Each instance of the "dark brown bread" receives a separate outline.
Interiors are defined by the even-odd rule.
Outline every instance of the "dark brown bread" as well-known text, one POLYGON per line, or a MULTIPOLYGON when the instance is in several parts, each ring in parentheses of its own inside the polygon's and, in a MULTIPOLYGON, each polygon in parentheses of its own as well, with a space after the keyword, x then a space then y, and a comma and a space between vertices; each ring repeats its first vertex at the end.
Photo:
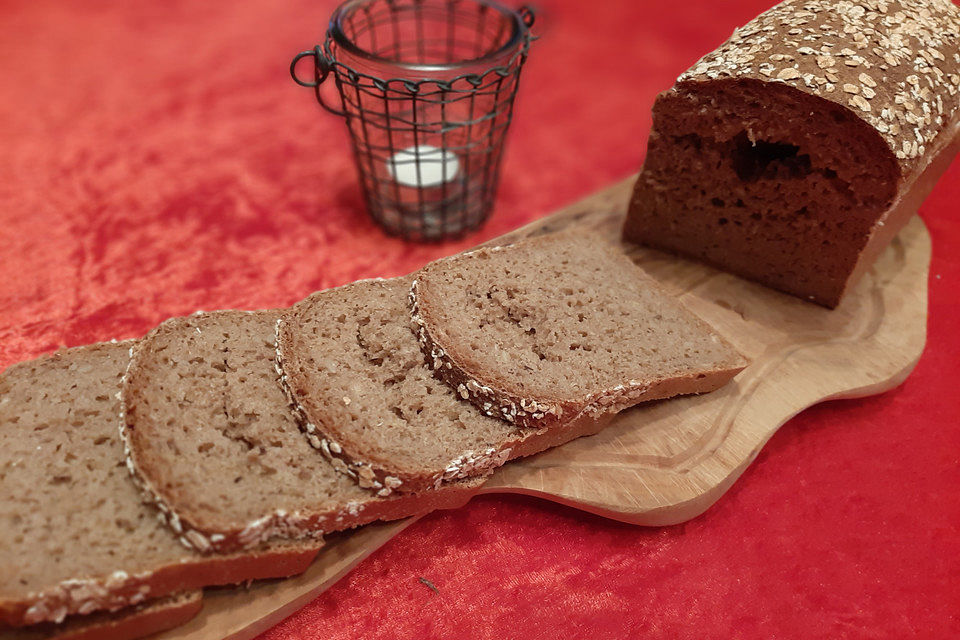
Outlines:
POLYGON ((361 485, 383 494, 421 491, 436 488, 453 479, 487 475, 513 455, 516 444, 529 435, 516 427, 485 415, 463 402, 442 382, 435 378, 425 362, 413 332, 406 302, 410 278, 361 282, 313 294, 290 309, 278 326, 278 356, 284 381, 301 414, 308 441, 327 455, 342 471, 357 478, 361 485))
POLYGON ((381 519, 394 519, 464 504, 480 485, 476 482, 460 483, 430 494, 378 497, 334 469, 304 438, 278 380, 275 340, 278 312, 221 311, 168 320, 138 343, 123 385, 124 436, 128 445, 128 459, 149 498, 159 506, 170 526, 189 544, 203 551, 251 548, 266 540, 307 538, 381 519))
POLYGON ((483 411, 526 426, 546 427, 578 417, 620 410, 643 401, 714 390, 729 380, 747 364, 732 346, 667 294, 621 252, 595 235, 564 233, 527 240, 504 247, 487 248, 433 262, 418 272, 411 293, 412 309, 422 346, 437 374, 462 396, 483 411))
POLYGON ((13 366, 0 375, 0 483, 5 497, 0 502, 0 624, 21 625, 63 620, 68 615, 115 609, 208 585, 236 583, 258 578, 284 577, 304 571, 322 544, 272 544, 249 553, 206 557, 182 546, 158 520, 156 510, 143 504, 123 462, 123 450, 118 436, 120 379, 127 366, 130 343, 115 343, 76 348, 13 366))
POLYGON ((49 622, 16 629, 0 630, 0 640, 133 640, 180 626, 197 615, 202 608, 202 591, 192 591, 146 602, 111 613, 103 612, 86 615, 69 616, 60 624, 49 622))
POLYGON ((730 39, 691 68, 655 102, 646 158, 630 206, 623 236, 629 240, 688 256, 829 307, 834 307, 913 214, 957 150, 960 117, 960 10, 948 0, 917 0, 852 2, 833 0, 787 0, 736 31, 730 39))

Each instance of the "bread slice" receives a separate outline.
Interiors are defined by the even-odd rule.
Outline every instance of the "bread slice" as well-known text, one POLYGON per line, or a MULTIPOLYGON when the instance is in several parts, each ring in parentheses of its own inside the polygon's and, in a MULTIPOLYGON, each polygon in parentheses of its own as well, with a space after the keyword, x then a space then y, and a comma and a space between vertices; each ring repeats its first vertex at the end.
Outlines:
POLYGON ((503 247, 487 248, 433 262, 418 272, 411 289, 412 312, 423 350, 437 374, 463 397, 490 414, 524 426, 546 426, 580 414, 622 409, 640 402, 714 390, 727 382, 746 365, 742 356, 718 334, 672 298, 619 250, 594 235, 564 233, 527 240, 503 247))
POLYGON ((278 358, 283 374, 283 380, 298 410, 309 441, 327 455, 341 470, 378 492, 413 492, 442 487, 456 479, 486 476, 510 459, 533 454, 584 435, 595 433, 609 422, 610 415, 595 415, 565 422, 552 429, 525 429, 488 416, 459 398, 453 390, 434 376, 422 355, 411 322, 407 301, 411 278, 364 281, 311 295, 286 313, 278 326, 278 358))
POLYGON ((258 578, 284 577, 302 572, 314 558, 321 543, 270 544, 248 554, 205 556, 182 546, 158 520, 156 510, 142 503, 123 463, 123 450, 117 433, 119 381, 127 365, 131 343, 110 343, 71 349, 11 367, 0 375, 0 483, 5 497, 0 502, 0 623, 18 626, 46 621, 59 622, 69 615, 116 609, 207 585, 236 583, 258 578))
POLYGON ((168 320, 145 337, 136 347, 123 386, 123 420, 128 460, 149 499, 156 503, 184 542, 204 551, 249 548, 271 538, 299 539, 319 536, 326 531, 340 530, 379 519, 394 519, 463 505, 479 487, 479 483, 461 483, 445 491, 415 496, 379 498, 339 472, 304 439, 279 382, 275 359, 275 333, 279 312, 221 311, 168 320))
POLYGON ((0 630, 0 640, 132 640, 180 626, 196 616, 202 608, 202 591, 196 590, 149 601, 111 613, 106 612, 69 616, 60 624, 50 622, 14 629, 0 630))
POLYGON ((487 475, 508 459, 510 444, 526 435, 514 426, 484 415, 457 398, 427 367, 412 331, 405 299, 411 280, 402 278, 390 280, 368 280, 313 294, 290 309, 278 326, 278 356, 285 384, 299 412, 309 440, 347 474, 357 478, 362 486, 381 492, 416 492, 439 487, 451 479, 487 475))

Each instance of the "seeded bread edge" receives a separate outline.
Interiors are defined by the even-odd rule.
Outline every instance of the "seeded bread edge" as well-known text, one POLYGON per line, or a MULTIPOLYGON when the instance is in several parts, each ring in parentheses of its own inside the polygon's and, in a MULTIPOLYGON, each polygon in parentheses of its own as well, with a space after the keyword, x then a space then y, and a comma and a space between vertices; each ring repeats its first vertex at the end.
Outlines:
POLYGON ((357 461, 344 451, 342 445, 320 430, 308 416, 306 410, 297 398, 288 371, 292 368, 287 364, 284 331, 284 319, 282 315, 276 322, 275 331, 275 369, 291 410, 295 416, 298 424, 311 446, 320 451, 336 470, 352 478, 363 488, 369 489, 382 497, 389 495, 403 484, 402 479, 379 472, 369 463, 357 461))
POLYGON ((303 572, 312 562, 323 545, 322 541, 312 540, 308 542, 272 545, 250 552, 227 554, 200 555, 153 570, 132 575, 122 570, 114 571, 108 575, 91 578, 68 579, 41 591, 32 593, 24 599, 0 601, 0 621, 11 626, 21 626, 47 622, 62 622, 68 615, 79 614, 84 615, 99 611, 113 611, 144 602, 149 597, 161 597, 177 592, 209 586, 235 584, 260 579, 289 577, 303 572))
POLYGON ((0 640, 132 640, 180 626, 196 616, 202 608, 202 591, 196 590, 164 597, 110 613, 104 612, 69 617, 62 624, 48 623, 10 630, 0 630, 0 640))

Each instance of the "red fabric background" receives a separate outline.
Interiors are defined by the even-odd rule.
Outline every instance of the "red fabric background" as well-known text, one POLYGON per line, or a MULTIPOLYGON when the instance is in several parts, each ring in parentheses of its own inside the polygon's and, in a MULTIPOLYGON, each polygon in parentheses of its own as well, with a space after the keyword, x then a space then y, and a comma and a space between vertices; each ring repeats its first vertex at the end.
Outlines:
MULTIPOLYGON (((299 1, 163 2, 0 0, 0 367, 66 345, 140 335, 167 316, 212 308, 285 306, 315 290, 361 277, 394 275, 509 230, 634 172, 642 160, 652 100, 681 71, 771 0, 657 2, 545 0, 540 5, 536 42, 526 71, 495 217, 483 231, 457 244, 416 246, 383 237, 362 213, 342 123, 324 113, 285 74, 290 57, 318 40, 333 3, 299 1)), ((934 239, 928 348, 918 368, 902 387, 877 398, 822 404, 784 426, 734 488, 707 514, 685 525, 659 529, 628 527, 537 500, 515 497, 485 497, 458 511, 428 516, 402 534, 321 597, 263 636, 264 640, 312 638, 557 637, 751 638, 755 637, 952 638, 960 636, 960 447, 955 379, 960 356, 959 163, 955 163, 922 209, 934 239), (422 575, 439 587, 438 596, 417 580, 422 575)))

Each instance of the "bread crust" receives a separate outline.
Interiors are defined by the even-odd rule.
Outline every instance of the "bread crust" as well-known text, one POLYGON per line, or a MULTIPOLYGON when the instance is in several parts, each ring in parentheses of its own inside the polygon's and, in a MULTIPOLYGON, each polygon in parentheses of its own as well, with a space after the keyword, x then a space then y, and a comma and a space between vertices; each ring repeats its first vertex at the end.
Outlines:
POLYGON ((145 602, 149 598, 156 598, 209 586, 235 584, 260 579, 289 577, 303 572, 312 562, 323 545, 322 541, 310 541, 305 543, 269 546, 256 551, 221 555, 198 555, 191 548, 181 561, 138 574, 131 575, 123 571, 114 571, 108 575, 67 580, 21 599, 0 601, 0 621, 11 626, 20 626, 46 622, 61 622, 66 616, 77 614, 85 615, 97 611, 113 611, 145 602))
POLYGON ((874 0, 858 3, 830 0, 785 0, 749 22, 679 77, 676 86, 706 80, 751 78, 771 83, 783 83, 805 93, 843 106, 875 130, 898 161, 904 178, 918 170, 933 141, 956 119, 960 106, 960 10, 949 0, 874 0))
POLYGON ((960 151, 960 114, 952 124, 934 141, 931 151, 921 159, 916 172, 908 179, 888 209, 881 214, 871 232, 866 245, 860 252, 856 264, 843 286, 840 296, 827 302, 827 307, 835 308, 842 298, 863 276, 871 267, 880 254, 918 211, 922 203, 931 192, 939 179, 950 165, 952 160, 960 151))
POLYGON ((132 640, 180 626, 196 616, 202 608, 202 592, 198 590, 166 597, 112 613, 104 612, 68 618, 61 624, 48 623, 7 631, 0 630, 0 640, 132 640))

